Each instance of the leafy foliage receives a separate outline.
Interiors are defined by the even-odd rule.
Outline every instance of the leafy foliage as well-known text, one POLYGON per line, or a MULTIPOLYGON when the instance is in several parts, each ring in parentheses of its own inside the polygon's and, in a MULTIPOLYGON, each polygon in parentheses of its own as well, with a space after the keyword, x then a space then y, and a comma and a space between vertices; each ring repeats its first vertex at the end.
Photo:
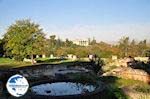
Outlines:
POLYGON ((38 54, 40 52, 41 54, 44 49, 44 45, 43 45, 44 43, 43 42, 45 41, 44 34, 42 31, 42 30, 39 26, 39 25, 34 23, 29 20, 19 20, 17 21, 9 27, 5 35, 4 34, 4 38, 5 46, 4 46, 6 53, 4 53, 8 56, 13 57, 17 60, 21 60, 28 55, 38 54))
POLYGON ((3 40, 0 39, 0 57, 2 57, 4 53, 3 47, 4 43, 3 40))
POLYGON ((45 36, 42 30, 39 25, 34 23, 29 20, 19 20, 17 21, 9 27, 5 35, 4 36, 3 40, 0 40, 0 55, 4 55, 11 58, 15 58, 17 60, 22 60, 24 57, 36 55, 40 55, 44 54, 48 56, 51 56, 49 55, 53 54, 56 56, 65 56, 68 54, 73 54, 80 58, 81 57, 86 57, 90 54, 95 54, 99 57, 108 58, 112 56, 112 55, 116 55, 120 57, 133 56, 150 56, 149 53, 150 46, 148 45, 146 40, 141 41, 137 42, 136 40, 130 40, 130 38, 128 37, 123 37, 117 42, 119 43, 115 45, 106 43, 104 42, 97 42, 93 37, 93 40, 91 42, 89 38, 89 44, 91 45, 84 47, 86 46, 81 46, 73 44, 73 42, 71 40, 67 39, 64 41, 60 39, 61 38, 56 39, 56 35, 52 35, 48 38, 45 38, 45 36))
POLYGON ((131 56, 135 56, 133 57, 138 56, 146 56, 149 54, 147 53, 148 51, 146 50, 150 49, 150 46, 148 45, 146 40, 141 41, 137 42, 133 39, 134 40, 130 41, 129 37, 124 37, 122 38, 121 38, 118 45, 118 49, 121 51, 119 51, 119 55, 120 57, 131 56))

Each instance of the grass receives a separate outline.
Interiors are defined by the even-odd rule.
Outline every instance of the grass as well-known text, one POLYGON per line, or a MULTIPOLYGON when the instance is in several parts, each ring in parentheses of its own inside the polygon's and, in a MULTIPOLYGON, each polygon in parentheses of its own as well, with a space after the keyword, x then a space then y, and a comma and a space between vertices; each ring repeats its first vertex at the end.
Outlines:
MULTIPOLYGON (((0 69, 6 69, 20 67, 26 66, 30 66, 32 64, 29 62, 15 61, 15 60, 8 58, 0 58, 0 69)), ((67 64, 71 62, 77 62, 73 60, 63 59, 57 58, 53 59, 47 58, 38 58, 37 60, 36 58, 37 64, 44 64, 42 63, 51 64, 61 64, 59 63, 67 64)), ((81 61, 80 59, 79 61, 81 61)))
POLYGON ((134 88, 137 92, 148 93, 150 94, 150 85, 145 84, 145 85, 134 86, 136 87, 134 88))
MULTIPOLYGON (((26 66, 30 66, 32 64, 29 62, 18 61, 8 58, 0 58, 0 69, 6 69, 20 67, 26 66)), ((55 59, 56 60, 52 59, 52 60, 48 58, 44 58, 43 60, 42 58, 37 60, 41 62, 38 63, 57 63, 66 62, 69 60, 65 60, 55 59)))
POLYGON ((100 77, 99 80, 100 80, 106 84, 109 90, 109 92, 114 94, 117 98, 118 99, 128 99, 128 98, 118 84, 118 81, 120 81, 120 79, 114 76, 106 76, 104 77, 100 77))
POLYGON ((146 84, 140 81, 130 79, 126 79, 118 78, 118 79, 115 84, 119 87, 131 86, 136 85, 144 85, 146 84))
POLYGON ((114 65, 110 66, 108 66, 106 65, 102 67, 103 71, 108 72, 112 70, 113 69, 117 68, 118 67, 114 65))
MULTIPOLYGON (((130 89, 131 92, 126 92, 129 93, 135 93, 135 95, 141 95, 143 97, 148 97, 150 96, 145 96, 145 94, 150 94, 150 85, 147 84, 141 81, 134 80, 130 79, 124 79, 113 76, 108 76, 104 77, 100 77, 101 82, 102 80, 107 86, 108 84, 108 87, 110 91, 110 92, 114 93, 117 98, 120 99, 126 99, 131 98, 130 96, 126 95, 126 94, 123 90, 123 88, 127 88, 130 89)), ((145 98, 144 99, 148 99, 149 98, 145 98)), ((141 98, 139 99, 143 99, 143 98, 141 98)))
POLYGON ((31 63, 22 62, 16 61, 12 59, 8 58, 0 58, 0 69, 5 69, 18 67, 30 65, 31 63))
POLYGON ((0 58, 0 63, 2 64, 13 63, 17 63, 17 61, 12 60, 14 59, 6 58, 0 58))

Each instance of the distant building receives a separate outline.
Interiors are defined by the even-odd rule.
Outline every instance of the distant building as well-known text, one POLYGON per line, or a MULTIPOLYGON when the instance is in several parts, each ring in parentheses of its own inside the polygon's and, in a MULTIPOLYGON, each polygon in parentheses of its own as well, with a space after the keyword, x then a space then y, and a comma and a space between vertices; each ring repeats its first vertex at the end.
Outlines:
POLYGON ((74 44, 82 46, 89 46, 89 41, 87 40, 74 40, 73 43, 74 44))

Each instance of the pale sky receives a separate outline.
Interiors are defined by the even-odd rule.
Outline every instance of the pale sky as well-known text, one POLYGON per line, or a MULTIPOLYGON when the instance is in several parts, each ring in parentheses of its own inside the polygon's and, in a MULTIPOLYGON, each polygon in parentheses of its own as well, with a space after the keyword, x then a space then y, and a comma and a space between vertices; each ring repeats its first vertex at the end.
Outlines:
POLYGON ((129 36, 130 38, 134 38, 138 40, 142 40, 145 39, 150 40, 150 0, 0 0, 0 13, 1 11, 0 20, 0 38, 5 33, 8 26, 15 22, 15 20, 22 19, 28 19, 28 18, 39 24, 40 24, 47 36, 52 35, 54 34, 60 38, 64 39, 67 38, 74 40, 75 39, 86 39, 90 37, 91 38, 95 37, 97 41, 106 41, 110 42, 117 41, 123 36, 129 36))

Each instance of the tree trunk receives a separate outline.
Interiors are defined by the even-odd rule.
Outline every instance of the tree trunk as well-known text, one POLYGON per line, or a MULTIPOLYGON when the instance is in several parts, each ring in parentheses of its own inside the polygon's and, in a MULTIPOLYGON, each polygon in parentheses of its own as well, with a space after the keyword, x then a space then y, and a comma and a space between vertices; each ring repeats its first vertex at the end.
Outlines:
POLYGON ((33 53, 31 56, 31 63, 34 64, 34 62, 33 53))

